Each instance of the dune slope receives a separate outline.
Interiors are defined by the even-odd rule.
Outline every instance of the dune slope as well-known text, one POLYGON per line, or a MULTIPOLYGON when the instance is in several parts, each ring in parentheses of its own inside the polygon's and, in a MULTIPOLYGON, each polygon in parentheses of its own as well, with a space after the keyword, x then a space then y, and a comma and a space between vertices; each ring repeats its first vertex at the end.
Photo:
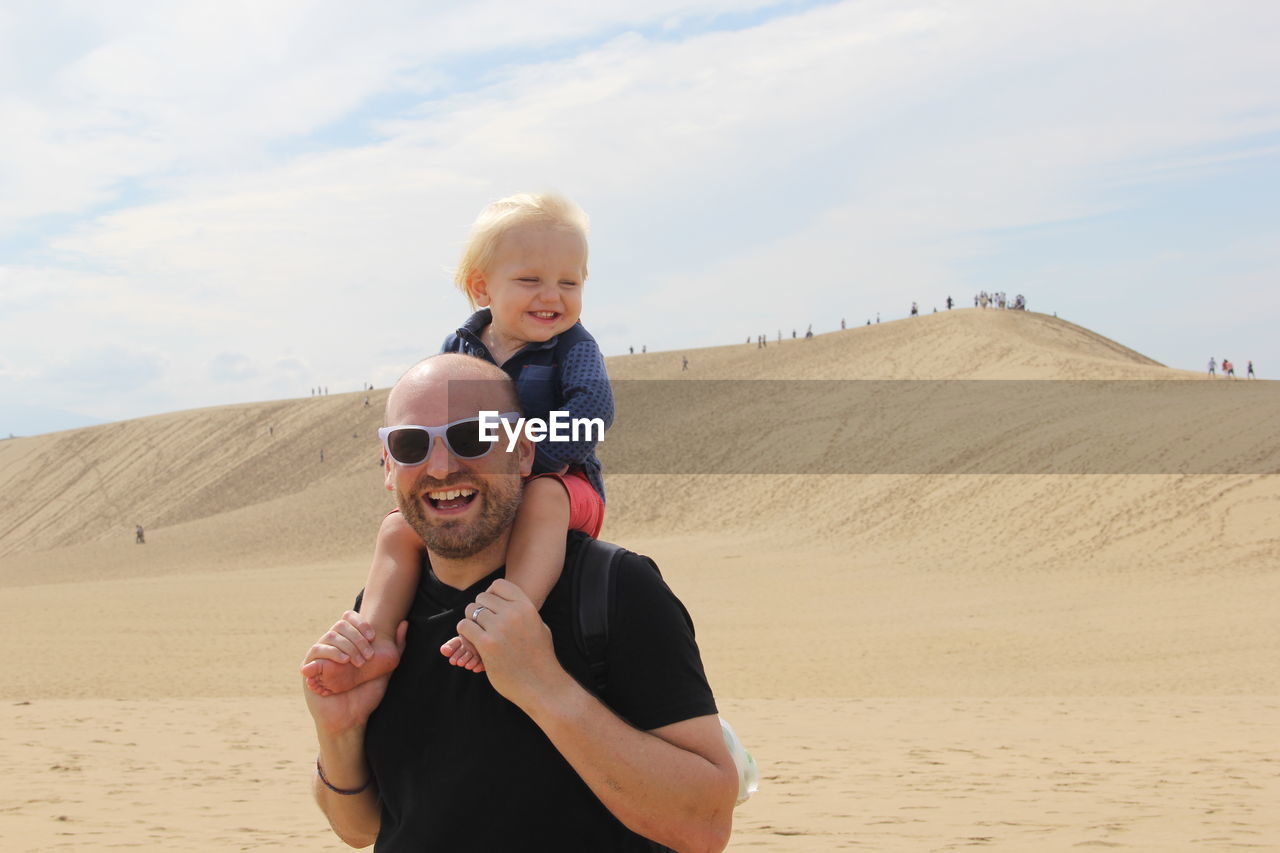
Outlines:
MULTIPOLYGON (((620 418, 604 445, 609 503, 604 535, 654 557, 695 618, 706 668, 722 710, 750 746, 764 771, 761 793, 736 813, 732 850, 1070 850, 1089 845, 1136 850, 1235 849, 1276 839, 1280 686, 1280 496, 1277 383, 1212 381, 1164 367, 1090 331, 1044 315, 968 309, 798 340, 611 358, 620 418)), ((378 520, 388 507, 375 444, 386 392, 294 400, 184 412, 0 443, 0 583, 12 614, 0 728, 0 761, 19 770, 0 779, 0 849, 98 849, 105 843, 209 851, 235 846, 343 850, 306 796, 314 745, 298 693, 297 664, 306 648, 350 602, 365 573, 378 520), (147 545, 133 544, 133 524, 147 526, 147 545)))

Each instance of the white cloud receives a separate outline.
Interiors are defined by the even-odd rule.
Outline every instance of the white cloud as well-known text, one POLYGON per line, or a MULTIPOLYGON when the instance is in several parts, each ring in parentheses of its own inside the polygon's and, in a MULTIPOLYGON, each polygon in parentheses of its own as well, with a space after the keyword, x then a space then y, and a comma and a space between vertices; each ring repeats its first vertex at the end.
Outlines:
POLYGON ((42 379, 51 382, 71 386, 83 392, 101 393, 134 390, 151 383, 162 375, 169 358, 165 354, 120 344, 107 344, 82 349, 55 363, 44 374, 42 379))
POLYGON ((221 382, 239 382, 256 378, 261 375, 262 371, 252 358, 243 353, 220 352, 209 363, 209 368, 208 372, 211 379, 221 382))
POLYGON ((594 32, 659 20, 674 11, 699 17, 720 13, 733 3, 682 2, 512 5, 500 3, 447 4, 308 2, 191 2, 46 3, 0 20, 9 60, 5 65, 24 85, 1 96, 0 178, 8 190, 0 198, 0 229, 36 215, 77 212, 115 199, 125 181, 144 180, 151 191, 163 189, 162 179, 173 173, 226 174, 271 163, 271 147, 307 136, 347 117, 372 98, 392 94, 428 95, 449 76, 448 66, 478 50, 490 61, 519 62, 521 47, 549 46, 586 37, 594 32))
POLYGON ((76 24, 45 27, 68 37, 55 63, 24 53, 22 89, 0 95, 0 119, 16 129, 0 141, 0 227, 58 211, 78 217, 34 256, 0 269, 0 335, 14 371, 54 362, 63 350, 116 354, 126 369, 139 367, 135 350, 108 348, 123 341, 171 360, 150 377, 174 406, 212 403, 188 377, 212 370, 245 398, 390 382, 413 357, 433 350, 466 313, 446 279, 470 219, 485 201, 518 189, 555 187, 577 198, 593 216, 593 276, 584 317, 609 349, 731 342, 768 328, 900 312, 964 282, 966 264, 1002 252, 1003 231, 1126 212, 1153 186, 1275 163, 1279 63, 1269 42, 1279 12, 1247 4, 900 3, 883 0, 784 10, 756 26, 733 30, 684 28, 737 7, 715 2, 561 5, 448 4, 423 13, 419 4, 170 4, 76 7, 76 24))

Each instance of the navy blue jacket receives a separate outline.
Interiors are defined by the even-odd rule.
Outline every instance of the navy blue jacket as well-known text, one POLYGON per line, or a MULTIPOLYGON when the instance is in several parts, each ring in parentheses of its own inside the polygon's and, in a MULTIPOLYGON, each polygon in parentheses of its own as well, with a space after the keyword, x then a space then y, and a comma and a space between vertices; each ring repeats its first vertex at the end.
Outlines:
MULTIPOLYGON (((614 417, 613 398, 603 357, 594 339, 579 322, 566 331, 543 342, 530 342, 500 366, 514 381, 525 417, 547 420, 550 410, 567 411, 570 418, 601 418, 607 430, 614 417)), ((533 473, 557 472, 566 465, 580 467, 603 501, 604 491, 602 468, 595 452, 595 441, 543 441, 537 442, 533 473)), ((476 312, 457 331, 446 338, 441 351, 471 355, 496 364, 495 360, 480 338, 481 330, 491 322, 491 312, 486 308, 476 312)))

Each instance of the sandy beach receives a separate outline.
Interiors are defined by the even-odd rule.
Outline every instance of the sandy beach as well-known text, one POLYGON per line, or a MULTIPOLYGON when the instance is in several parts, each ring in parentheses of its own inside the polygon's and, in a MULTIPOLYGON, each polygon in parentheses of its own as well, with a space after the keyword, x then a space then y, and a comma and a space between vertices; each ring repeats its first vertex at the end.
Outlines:
MULTIPOLYGON (((1200 397, 1175 395, 1131 448, 1090 448, 1055 415, 1027 419, 961 465, 822 474, 764 470, 771 435, 738 418, 701 432, 677 412, 647 412, 645 434, 612 432, 603 447, 610 509, 602 536, 654 557, 691 612, 720 706, 761 764, 761 792, 737 811, 731 850, 1280 850, 1280 466, 1276 383, 1236 381, 1227 424, 1202 417, 1200 397), (693 477, 644 467, 662 434, 723 467, 693 477), (1100 470, 1077 474, 1072 462, 1088 459, 1100 470), (1044 468, 1047 446, 1059 467, 1044 468)), ((307 647, 350 602, 363 580, 379 518, 391 505, 376 459, 384 391, 350 394, 183 412, 0 443, 0 585, 15 617, 0 705, 0 846, 8 851, 134 849, 197 850, 343 850, 308 797, 314 745, 296 666, 307 647), (147 545, 133 544, 135 523, 146 525, 147 545)), ((1200 386, 1206 377, 1164 367, 1114 341, 1045 314, 967 309, 797 340, 610 358, 613 380, 844 380, 1163 381, 1200 386)), ((832 417, 785 418, 785 441, 837 455, 832 417)), ((902 458, 920 448, 869 421, 856 432, 883 458, 902 458)), ((920 408, 906 435, 946 437, 950 430, 920 408)), ((732 409, 730 397, 704 400, 708 411, 732 409)))

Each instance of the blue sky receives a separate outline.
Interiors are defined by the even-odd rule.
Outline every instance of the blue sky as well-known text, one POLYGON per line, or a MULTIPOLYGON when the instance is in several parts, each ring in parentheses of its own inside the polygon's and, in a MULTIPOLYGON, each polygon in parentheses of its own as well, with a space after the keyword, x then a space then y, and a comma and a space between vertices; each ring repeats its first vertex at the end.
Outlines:
POLYGON ((1033 309, 1058 313, 1172 366, 1200 369, 1210 356, 1254 360, 1263 376, 1280 374, 1280 204, 1280 6, 1251 2, 737 2, 658 0, 652 3, 21 3, 0 8, 0 307, 0 435, 24 434, 195 407, 389 384, 413 360, 434 350, 467 313, 448 277, 471 219, 487 201, 521 190, 556 189, 574 197, 592 217, 592 269, 583 318, 608 353, 729 344, 760 332, 903 316, 914 299, 927 309, 984 289, 1026 293, 1033 309))

